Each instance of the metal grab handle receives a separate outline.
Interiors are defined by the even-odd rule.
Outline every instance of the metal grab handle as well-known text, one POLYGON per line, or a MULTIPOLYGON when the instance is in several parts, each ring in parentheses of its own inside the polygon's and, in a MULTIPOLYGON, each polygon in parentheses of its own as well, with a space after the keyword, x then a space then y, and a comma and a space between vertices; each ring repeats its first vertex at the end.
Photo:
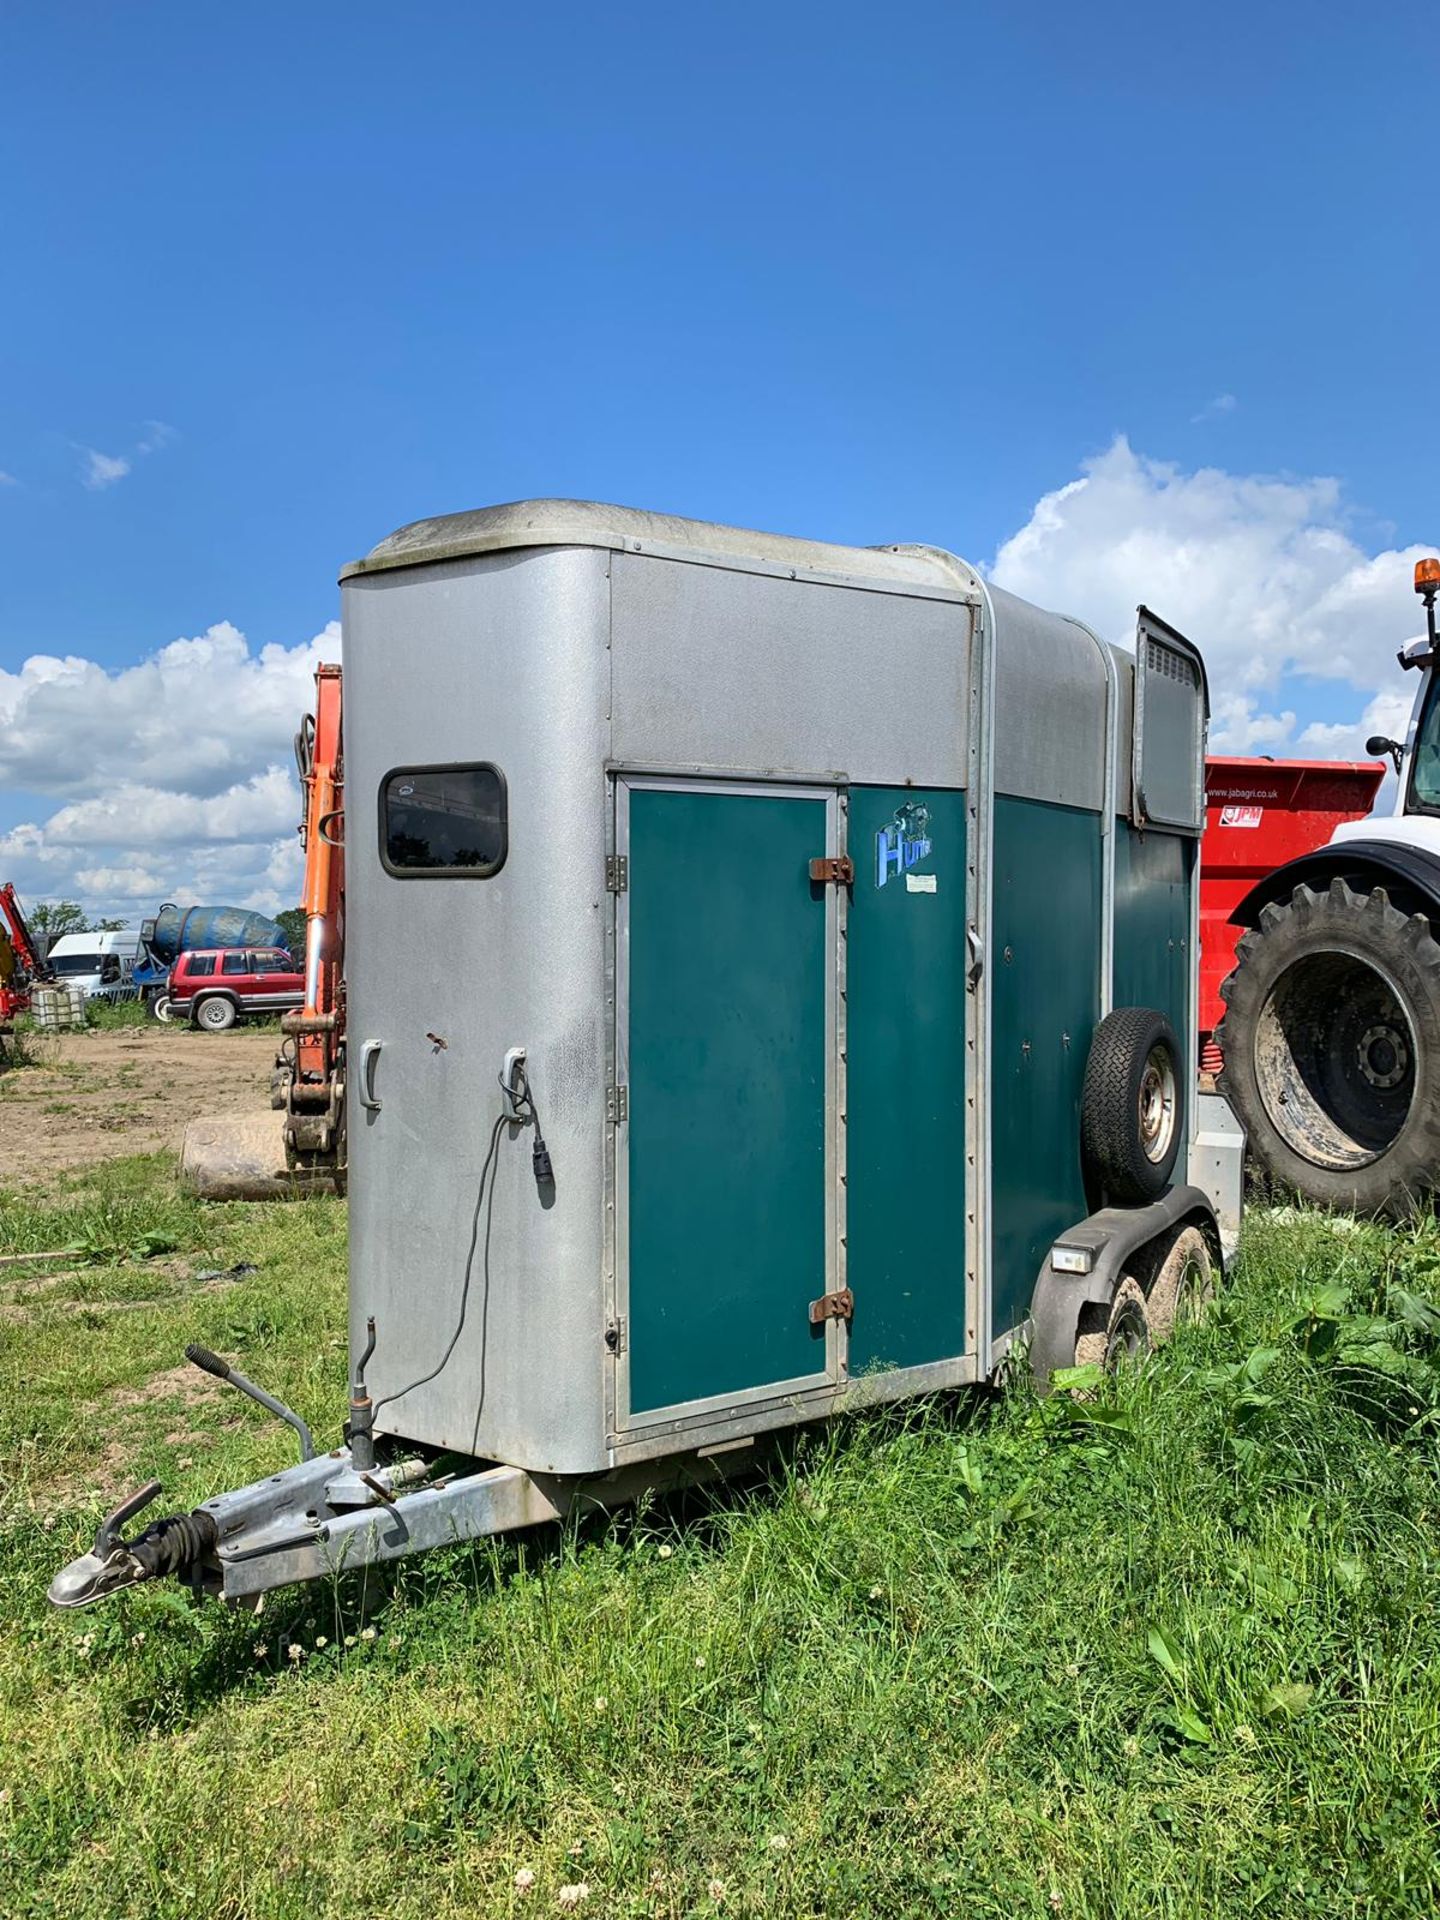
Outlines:
POLYGON ((375 1067, 382 1045, 382 1041, 371 1039, 364 1042, 361 1053, 361 1085, 359 1097, 362 1106, 366 1111, 378 1113, 381 1109, 381 1103, 374 1093, 374 1081, 375 1067))
POLYGON ((93 1551, 102 1559, 120 1545, 120 1533, 125 1524, 158 1497, 162 1490, 162 1483, 151 1480, 108 1515, 98 1528, 93 1551))

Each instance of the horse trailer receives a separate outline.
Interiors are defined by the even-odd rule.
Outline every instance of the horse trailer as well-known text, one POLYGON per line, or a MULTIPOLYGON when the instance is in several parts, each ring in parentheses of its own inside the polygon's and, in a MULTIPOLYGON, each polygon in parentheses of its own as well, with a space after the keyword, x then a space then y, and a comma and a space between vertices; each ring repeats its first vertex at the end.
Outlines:
POLYGON ((744 1456, 761 1436, 846 1409, 986 1381, 1008 1365, 1050 1370, 1140 1346, 1206 1287, 1239 1228, 1241 1138, 1222 1100, 1197 1090, 1197 950, 1207 691, 1198 651, 1143 607, 1133 657, 1071 619, 1026 604, 939 548, 828 546, 590 503, 542 500, 419 521, 343 572, 347 1059, 352 1387, 345 1444, 317 1458, 300 1421, 302 1463, 122 1539, 122 1526, 160 1489, 144 1488, 51 1588, 66 1606, 172 1571, 227 1599, 556 1516, 744 1456))

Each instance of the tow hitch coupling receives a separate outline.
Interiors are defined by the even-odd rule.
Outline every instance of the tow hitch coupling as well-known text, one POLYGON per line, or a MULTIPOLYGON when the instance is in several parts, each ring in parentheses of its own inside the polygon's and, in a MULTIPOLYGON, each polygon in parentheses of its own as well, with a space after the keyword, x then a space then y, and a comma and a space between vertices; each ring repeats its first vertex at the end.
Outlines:
POLYGON ((160 1495, 162 1483, 152 1480, 108 1515, 98 1528, 92 1550, 78 1557, 57 1574, 48 1588, 48 1600, 59 1608, 76 1608, 89 1605, 125 1588, 172 1574, 198 1576, 203 1559, 213 1550, 218 1532, 213 1516, 202 1510, 158 1519, 128 1543, 121 1536, 121 1529, 160 1495))

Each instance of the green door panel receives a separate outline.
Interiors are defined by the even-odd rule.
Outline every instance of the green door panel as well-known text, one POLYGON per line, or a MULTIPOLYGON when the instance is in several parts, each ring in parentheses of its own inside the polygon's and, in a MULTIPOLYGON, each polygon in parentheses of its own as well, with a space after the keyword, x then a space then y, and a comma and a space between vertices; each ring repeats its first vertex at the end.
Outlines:
POLYGON ((1124 821, 1116 820, 1114 964, 1113 1005, 1150 1007, 1167 1014, 1184 1050, 1192 1044, 1186 1037, 1191 979, 1195 969, 1190 908, 1190 889, 1196 843, 1172 834, 1155 831, 1139 834, 1124 821))
POLYGON ((847 1282, 856 1297, 848 1351, 851 1372, 919 1365, 965 1352, 965 969, 965 804, 963 792, 861 787, 851 789, 848 845, 857 870, 848 919, 846 1029, 847 1282))
POLYGON ((825 1095, 827 938, 824 890, 809 883, 808 862, 827 851, 827 799, 636 788, 629 791, 628 1185, 630 1410, 648 1411, 824 1372, 825 1337, 809 1325, 808 1303, 826 1291, 825 1095))
POLYGON ((1027 1312, 1042 1259, 1056 1235, 1088 1213, 1079 1153, 1080 1101, 1088 1050, 1098 1014, 1101 931, 1100 818, 1094 813, 997 794, 994 805, 991 983, 993 1335, 1010 1330, 1027 1312))

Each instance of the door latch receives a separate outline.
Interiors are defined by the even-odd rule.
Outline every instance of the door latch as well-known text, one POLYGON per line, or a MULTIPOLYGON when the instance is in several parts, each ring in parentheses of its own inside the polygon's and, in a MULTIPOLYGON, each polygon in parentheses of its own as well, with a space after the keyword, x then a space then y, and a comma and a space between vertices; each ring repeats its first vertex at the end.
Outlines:
POLYGON ((823 1295, 809 1304, 809 1319, 812 1326, 822 1326, 827 1319, 849 1320, 853 1317, 854 1299, 852 1290, 847 1287, 823 1295))
POLYGON ((832 884, 849 887, 853 885, 855 876, 854 862, 849 856, 813 857, 809 866, 809 877, 813 884, 832 884))

